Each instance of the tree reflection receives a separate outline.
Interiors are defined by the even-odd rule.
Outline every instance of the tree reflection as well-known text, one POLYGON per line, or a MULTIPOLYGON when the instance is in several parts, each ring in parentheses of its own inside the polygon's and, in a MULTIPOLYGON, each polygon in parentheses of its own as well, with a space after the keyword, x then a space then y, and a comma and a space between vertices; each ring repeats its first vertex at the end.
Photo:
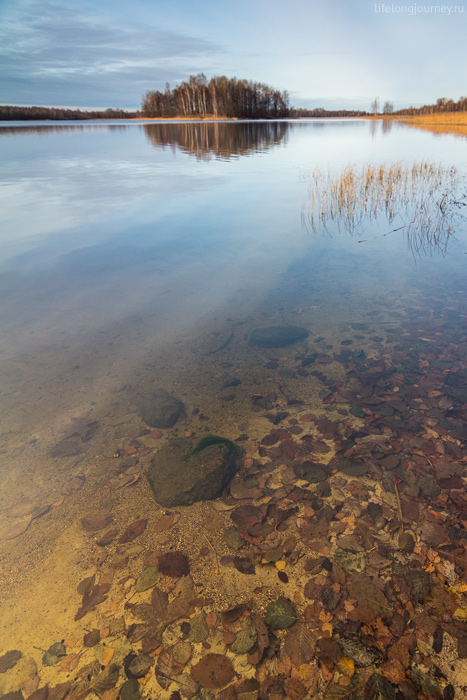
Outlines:
POLYGON ((290 125, 285 121, 245 122, 188 122, 144 124, 144 129, 148 139, 154 146, 161 147, 169 146, 194 156, 200 160, 208 160, 213 157, 226 160, 237 157, 265 151, 282 143, 286 143, 287 132, 290 125))

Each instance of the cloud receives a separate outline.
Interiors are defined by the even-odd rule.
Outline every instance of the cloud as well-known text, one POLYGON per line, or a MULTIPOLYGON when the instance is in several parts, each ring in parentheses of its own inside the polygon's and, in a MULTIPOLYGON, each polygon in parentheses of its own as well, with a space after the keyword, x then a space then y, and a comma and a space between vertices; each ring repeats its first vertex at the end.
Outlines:
POLYGON ((3 20, 0 30, 0 58, 2 65, 0 84, 4 102, 27 104, 80 104, 102 106, 139 106, 143 91, 159 88, 168 80, 177 81, 186 77, 187 73, 199 72, 211 64, 222 50, 215 42, 137 23, 119 22, 114 14, 111 19, 53 2, 38 3, 34 0, 21 6, 3 20))

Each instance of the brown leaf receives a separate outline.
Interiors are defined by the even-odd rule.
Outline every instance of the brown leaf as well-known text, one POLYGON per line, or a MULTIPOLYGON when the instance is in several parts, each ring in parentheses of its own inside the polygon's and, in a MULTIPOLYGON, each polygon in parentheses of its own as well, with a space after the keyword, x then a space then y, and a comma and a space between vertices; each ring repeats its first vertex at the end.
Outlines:
POLYGON ((107 598, 106 594, 110 588, 110 584, 102 584, 98 585, 95 585, 90 592, 88 592, 83 595, 82 604, 75 616, 75 620, 82 618, 85 614, 102 602, 104 602, 107 598))
POLYGON ((138 537, 146 528, 147 523, 147 519, 142 519, 133 522, 125 529, 123 533, 117 541, 121 544, 128 543, 132 541, 138 537))
POLYGON ((159 588, 158 587, 154 587, 151 594, 151 605, 154 614, 157 618, 161 620, 165 620, 167 616, 168 612, 168 594, 159 588))
POLYGON ((5 529, 0 535, 0 539, 4 540, 8 540, 13 539, 24 533, 28 528, 31 522, 32 518, 31 516, 26 519, 16 523, 5 529))
POLYGON ((405 679, 405 671, 403 667, 399 661, 395 660, 390 660, 385 663, 380 669, 383 676, 389 680, 392 684, 398 684, 405 679))
POLYGON ((27 700, 47 700, 48 698, 48 687, 46 686, 42 686, 44 687, 39 688, 32 693, 32 694, 28 696, 27 700))
POLYGON ((394 611, 393 610, 386 597, 379 587, 368 578, 365 578, 349 584, 348 589, 350 597, 355 598, 361 605, 365 605, 379 613, 381 615, 386 616, 394 611))
POLYGON ((87 577, 80 582, 77 587, 77 592, 83 596, 90 593, 93 588, 95 584, 96 575, 94 575, 87 577))
POLYGON ((191 675, 196 682, 204 688, 222 688, 228 684, 233 679, 235 672, 229 659, 223 655, 217 654, 208 654, 200 659, 200 661, 190 669, 191 675))
POLYGON ((194 597, 193 582, 191 576, 183 576, 178 580, 176 585, 173 590, 175 598, 170 602, 168 610, 168 619, 174 621, 183 617, 189 617, 192 613, 194 608, 192 601, 194 597))
POLYGON ((245 603, 234 607, 222 612, 221 614, 224 621, 228 622, 232 622, 238 619, 248 607, 249 603, 245 603))
POLYGON ((94 516, 82 518, 81 522, 83 527, 85 531, 90 532, 95 532, 103 529, 111 523, 112 519, 110 515, 110 511, 108 509, 104 509, 95 514, 94 516))
POLYGON ((261 509, 252 505, 245 505, 237 507, 233 510, 230 516, 234 523, 241 529, 246 529, 256 523, 262 522, 264 517, 261 509))
POLYGON ((161 573, 168 576, 176 578, 188 575, 190 570, 187 556, 182 551, 174 551, 172 552, 168 552, 160 556, 158 566, 161 573))
POLYGON ((255 575, 255 568, 253 563, 249 559, 240 557, 234 557, 234 566, 240 573, 250 575, 255 575))
POLYGON ((95 543, 99 546, 106 546, 112 542, 116 537, 118 534, 118 530, 116 529, 111 529, 102 535, 95 543))
POLYGON ((70 495, 74 491, 82 487, 85 481, 85 477, 82 475, 77 475, 67 479, 63 485, 61 491, 62 495, 70 495))
POLYGON ((80 654, 72 654, 66 656, 59 662, 59 666, 62 671, 70 672, 77 668, 80 660, 80 654))
POLYGON ((316 640, 310 629, 304 624, 294 625, 294 626, 288 630, 285 640, 283 652, 292 659, 292 662, 298 667, 311 661, 314 656, 316 644, 316 640))
POLYGON ((48 696, 47 700, 63 700, 68 693, 70 689, 70 682, 65 682, 53 687, 48 689, 48 696))
POLYGON ((257 633, 257 638, 255 647, 247 654, 248 663, 256 665, 261 661, 264 652, 269 645, 269 634, 267 626, 259 615, 253 612, 252 616, 252 620, 255 626, 257 633))
POLYGON ((159 519, 156 524, 154 528, 154 533, 160 533, 165 531, 168 529, 179 519, 180 515, 178 514, 172 514, 170 515, 166 515, 159 519), (178 518, 175 517, 178 516, 178 518))

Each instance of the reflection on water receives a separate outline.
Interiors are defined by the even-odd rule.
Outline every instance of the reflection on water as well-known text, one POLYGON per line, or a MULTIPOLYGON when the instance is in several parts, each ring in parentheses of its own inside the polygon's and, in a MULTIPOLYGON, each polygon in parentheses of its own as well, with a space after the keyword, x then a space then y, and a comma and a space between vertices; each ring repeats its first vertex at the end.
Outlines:
POLYGON ((5 162, 1 276, 0 393, 0 537, 4 640, 0 649, 1 664, 20 663, 8 651, 21 650, 21 674, 15 665, 0 674, 0 692, 44 698, 47 684, 55 697, 84 698, 96 688, 111 700, 125 681, 143 697, 171 698, 176 691, 201 697, 196 666, 209 650, 233 665, 241 678, 256 675, 264 698, 285 685, 295 696, 341 697, 343 688, 379 683, 392 698, 396 692, 451 697, 459 668, 455 650, 466 636, 457 609, 465 610, 465 490, 466 228, 461 220, 442 256, 421 256, 416 266, 402 231, 378 239, 378 221, 355 214, 366 240, 338 234, 337 219, 315 219, 316 236, 301 228, 301 201, 309 207, 307 171, 338 172, 355 162, 354 175, 370 162, 390 167, 395 158, 441 163, 441 175, 454 166, 464 175, 465 155, 454 140, 443 141, 399 126, 384 134, 366 121, 283 124, 137 124, 119 129, 88 125, 37 133, 30 127, 4 133, 0 143, 5 162), (155 502, 145 476, 158 452, 174 439, 198 442, 209 434, 226 438, 244 449, 242 467, 222 500, 163 509, 155 502), (449 640, 441 674, 424 664, 426 640, 439 626, 449 640), (264 626, 265 611, 276 598, 286 598, 299 622, 276 635, 272 613, 264 626), (270 347, 252 341, 298 325, 297 342, 270 347), (248 636, 270 645, 264 659, 254 646, 237 655, 233 643, 248 636), (144 683, 128 681, 125 669, 136 657, 144 670, 144 683), (243 603, 248 606, 226 629, 224 612, 243 603), (387 648, 402 650, 400 666, 385 657, 387 648), (341 650, 366 662, 340 664, 341 650), (157 417, 167 404, 178 407, 175 416, 157 417), (307 633, 305 651, 296 636, 298 624, 307 633), (276 658, 278 647, 287 643, 287 654, 276 658))
POLYGON ((203 122, 144 124, 144 129, 149 141, 157 147, 169 145, 191 155, 195 155, 197 159, 208 160, 213 156, 222 159, 228 159, 256 152, 263 152, 281 143, 286 143, 286 137, 289 123, 281 121, 270 121, 266 122, 245 122, 227 123, 217 122, 213 123, 203 122))
POLYGON ((302 215, 305 227, 309 226, 316 235, 320 229, 329 232, 330 225, 335 224, 339 230, 344 229, 351 235, 363 235, 364 228, 371 222, 375 225, 383 219, 390 225, 398 224, 395 228, 378 236, 383 237, 403 230, 410 250, 416 255, 436 251, 446 255, 449 240, 466 221, 465 210, 467 195, 467 180, 454 166, 446 167, 439 163, 421 162, 408 163, 365 164, 361 170, 356 170, 354 166, 348 166, 341 172, 324 172, 318 169, 310 174, 309 203, 305 207, 302 215))

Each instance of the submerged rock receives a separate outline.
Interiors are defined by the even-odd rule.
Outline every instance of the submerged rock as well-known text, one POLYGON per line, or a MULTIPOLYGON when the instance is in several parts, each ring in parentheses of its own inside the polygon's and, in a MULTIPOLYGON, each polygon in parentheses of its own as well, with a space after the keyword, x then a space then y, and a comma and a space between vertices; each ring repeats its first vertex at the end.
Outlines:
POLYGON ((184 409, 183 403, 178 399, 169 394, 166 390, 161 389, 141 396, 137 399, 136 404, 137 413, 146 424, 155 428, 169 428, 174 426, 184 409))
POLYGON ((305 328, 298 326, 272 326, 270 327, 254 329, 250 335, 250 342, 254 345, 270 348, 281 347, 291 344, 308 337, 309 333, 305 328))
POLYGON ((147 474, 155 499, 161 506, 170 507, 181 505, 189 505, 198 501, 215 499, 220 496, 235 474, 241 467, 243 453, 241 449, 229 440, 212 436, 208 436, 196 445, 192 440, 184 439, 173 440, 159 450, 152 461, 147 474))

